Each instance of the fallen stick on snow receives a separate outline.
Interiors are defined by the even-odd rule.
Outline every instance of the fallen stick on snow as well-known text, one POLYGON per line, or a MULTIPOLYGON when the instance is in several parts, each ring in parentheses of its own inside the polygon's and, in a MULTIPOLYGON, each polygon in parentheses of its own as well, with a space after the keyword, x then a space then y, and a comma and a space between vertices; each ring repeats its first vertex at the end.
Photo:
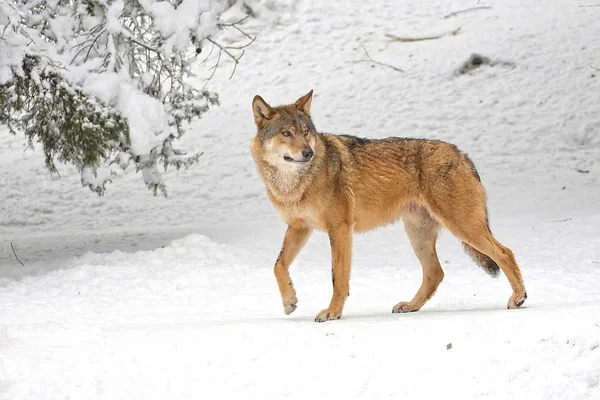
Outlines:
POLYGON ((370 62, 376 64, 387 67, 399 72, 405 72, 402 69, 389 64, 384 63, 374 60, 369 54, 364 46, 361 46, 367 58, 368 59, 364 59, 353 61, 351 62, 355 63, 366 62, 370 62))
POLYGON ((566 222, 572 220, 572 219, 570 216, 569 218, 562 219, 560 220, 556 220, 552 222, 566 222))
POLYGON ((423 41, 439 39, 445 36, 455 36, 461 29, 461 27, 460 27, 455 30, 454 30, 449 33, 435 36, 419 37, 413 38, 396 36, 396 35, 386 33, 385 36, 389 38, 393 41, 404 42, 410 42, 423 41))
POLYGON ((12 242, 10 242, 13 253, 17 261, 23 266, 25 266, 23 262, 21 262, 17 255, 14 247, 12 242))
POLYGON ((491 9, 491 7, 487 6, 481 6, 477 7, 474 7, 465 9, 450 13, 443 17, 445 19, 461 14, 474 11, 487 9, 491 9))

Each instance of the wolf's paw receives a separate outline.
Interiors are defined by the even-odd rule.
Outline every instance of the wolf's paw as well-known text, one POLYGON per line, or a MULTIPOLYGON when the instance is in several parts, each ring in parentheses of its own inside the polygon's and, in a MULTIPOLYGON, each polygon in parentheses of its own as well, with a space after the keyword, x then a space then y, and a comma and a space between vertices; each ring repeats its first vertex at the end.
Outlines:
POLYGON ((393 313, 405 313, 418 311, 420 308, 420 306, 414 304, 409 302, 400 302, 393 307, 392 312, 393 313))
POLYGON ((342 311, 340 310, 336 310, 328 308, 327 308, 318 313, 314 320, 316 322, 322 322, 340 319, 342 315, 342 311))
POLYGON ((288 315, 292 313, 296 310, 298 300, 296 296, 293 296, 293 297, 283 302, 284 310, 285 314, 288 315))
POLYGON ((525 292, 524 291, 522 295, 518 295, 515 293, 510 297, 507 306, 508 309, 515 309, 520 308, 527 298, 527 293, 525 292))

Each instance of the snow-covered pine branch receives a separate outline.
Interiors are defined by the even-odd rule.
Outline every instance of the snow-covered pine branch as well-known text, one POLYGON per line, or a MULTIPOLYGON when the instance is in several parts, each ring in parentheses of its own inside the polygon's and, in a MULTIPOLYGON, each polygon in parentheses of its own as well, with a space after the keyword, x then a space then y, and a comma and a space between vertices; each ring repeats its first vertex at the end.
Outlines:
MULTIPOLYGON (((188 155, 173 147, 173 141, 184 135, 186 124, 199 117, 218 101, 217 94, 190 86, 191 66, 201 51, 205 42, 213 46, 219 41, 212 36, 221 28, 234 27, 242 35, 246 34, 235 24, 221 24, 218 16, 228 8, 228 0, 0 0, 0 123, 7 125, 12 133, 24 133, 31 144, 41 143, 47 166, 51 172, 56 172, 55 161, 71 163, 81 171, 82 184, 102 195, 116 167, 125 168, 132 164, 140 171, 147 186, 155 192, 167 193, 159 167, 187 167, 198 160, 199 154, 188 155)), ((234 47, 229 54, 236 65, 244 49, 234 47)))

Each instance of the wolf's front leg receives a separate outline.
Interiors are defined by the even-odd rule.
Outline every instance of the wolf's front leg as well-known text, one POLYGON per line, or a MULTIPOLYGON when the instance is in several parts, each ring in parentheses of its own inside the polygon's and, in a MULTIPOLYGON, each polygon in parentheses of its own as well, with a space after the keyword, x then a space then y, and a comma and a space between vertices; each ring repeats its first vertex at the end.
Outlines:
POLYGON ((351 266, 352 236, 352 227, 346 224, 337 227, 329 233, 332 256, 332 272, 333 294, 329 307, 318 314, 315 318, 315 322, 322 322, 330 320, 335 320, 341 317, 343 308, 346 300, 349 294, 349 282, 351 266))
POLYGON ((285 314, 291 314, 297 308, 297 299, 295 290, 289 274, 289 267, 310 236, 312 230, 304 225, 293 226, 289 225, 285 235, 281 251, 274 267, 274 271, 282 298, 285 314))

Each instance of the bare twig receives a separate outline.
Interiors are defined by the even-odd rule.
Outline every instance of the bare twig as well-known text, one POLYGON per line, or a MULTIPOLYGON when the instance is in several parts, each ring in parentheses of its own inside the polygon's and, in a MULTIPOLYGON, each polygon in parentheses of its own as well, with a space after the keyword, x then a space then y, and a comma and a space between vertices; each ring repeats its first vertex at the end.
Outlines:
POLYGON ((234 67, 230 76, 229 75, 229 79, 231 79, 235 73, 237 68, 237 66, 239 63, 239 61, 244 54, 245 54, 245 50, 242 50, 242 52, 240 56, 238 56, 234 65, 234 67))
POLYGON ((204 60, 199 63, 202 64, 206 63, 212 54, 214 50, 215 47, 214 44, 213 44, 209 53, 204 60))
POLYGON ((228 46, 226 47, 227 49, 242 50, 244 49, 253 43, 256 39, 256 37, 253 37, 253 38, 249 36, 251 40, 251 41, 246 44, 245 44, 241 46, 228 46))
POLYGON ((52 60, 49 56, 45 55, 40 55, 43 57, 54 67, 58 69, 61 69, 66 70, 66 68, 60 61, 56 61, 52 60))
POLYGON ((600 4, 596 4, 594 5, 581 5, 578 7, 582 8, 585 8, 600 7, 600 4))
POLYGON ((242 23, 247 19, 251 16, 250 15, 246 15, 245 17, 235 22, 229 23, 218 23, 217 25, 219 28, 224 27, 234 27, 242 23))
POLYGON ((566 222, 572 220, 572 219, 570 216, 569 218, 558 220, 552 221, 555 222, 566 222))
POLYGON ((11 23, 7 24, 6 25, 2 32, 2 35, 0 35, 0 39, 5 40, 7 39, 4 38, 6 30, 9 28, 10 24, 11 23))
POLYGON ((23 262, 21 262, 16 253, 13 243, 11 241, 11 247, 14 255, 16 259, 23 267, 25 266, 23 262))
POLYGON ((250 35, 244 31, 236 25, 233 25, 233 29, 234 28, 246 37, 252 40, 253 42, 256 38, 256 35, 254 38, 250 35))
MULTIPOLYGON (((236 57, 235 55, 228 51, 229 47, 224 46, 215 41, 210 37, 209 36, 206 40, 210 42, 217 47, 235 61, 236 65, 239 61, 239 59, 243 56, 241 55, 236 57)), ((231 48, 234 49, 236 48, 231 48)))
POLYGON ((402 69, 389 64, 384 63, 374 60, 369 54, 364 46, 361 46, 367 58, 368 59, 364 59, 353 61, 353 63, 368 62, 376 64, 387 67, 399 72, 405 72, 402 69))
POLYGON ((439 39, 445 36, 454 36, 461 30, 461 26, 455 30, 451 31, 450 33, 439 35, 413 38, 405 37, 401 37, 391 34, 386 34, 384 35, 393 41, 402 42, 412 42, 432 40, 439 39))
POLYGON ((593 65, 590 66, 590 67, 596 70, 600 71, 600 68, 597 67, 593 65))
POLYGON ((243 49, 242 52, 239 56, 236 56, 230 52, 229 52, 227 47, 223 46, 209 37, 206 40, 208 41, 218 48, 219 48, 219 57, 221 52, 223 52, 231 58, 234 62, 234 67, 232 72, 229 78, 230 79, 232 78, 235 72, 240 59, 241 59, 245 52, 243 49))
POLYGON ((134 43, 135 43, 144 48, 155 53, 160 53, 159 49, 154 48, 146 44, 142 41, 136 38, 132 35, 132 36, 126 38, 129 40, 134 43))
MULTIPOLYGON (((216 63, 215 64, 211 69, 211 75, 206 79, 204 84, 203 87, 207 87, 206 86, 211 79, 212 79, 215 74, 216 70, 219 65, 221 57, 221 51, 219 51, 216 63)), ((212 54, 212 49, 211 52, 212 54)))
POLYGON ((450 13, 443 17, 445 19, 461 14, 474 11, 487 9, 491 9, 491 7, 489 6, 477 6, 479 7, 474 7, 465 9, 450 13))

